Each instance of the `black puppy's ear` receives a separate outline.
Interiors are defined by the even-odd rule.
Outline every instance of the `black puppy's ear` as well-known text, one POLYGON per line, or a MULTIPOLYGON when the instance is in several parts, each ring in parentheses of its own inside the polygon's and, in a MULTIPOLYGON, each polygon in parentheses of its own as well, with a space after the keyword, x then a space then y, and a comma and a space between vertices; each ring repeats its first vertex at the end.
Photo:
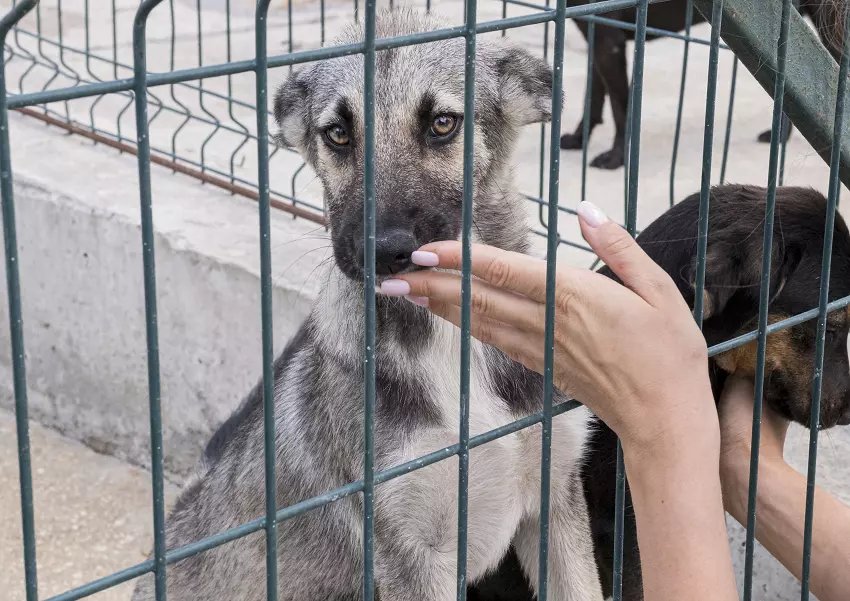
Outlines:
POLYGON ((308 122, 309 114, 308 110, 309 78, 310 68, 292 72, 288 78, 277 90, 274 98, 273 109, 274 117, 278 126, 278 132, 274 137, 275 142, 281 146, 293 147, 300 151, 304 150, 307 142, 309 126, 308 122))
MULTIPOLYGON (((499 54, 495 66, 497 74, 502 105, 502 111, 506 118, 513 120, 518 126, 550 121, 552 117, 552 101, 553 79, 552 69, 546 61, 533 55, 524 49, 503 41, 499 47, 499 54)), ((563 95, 559 102, 563 103, 563 95)))
MULTIPOLYGON (((758 307, 762 269, 762 251, 761 238, 756 239, 744 240, 737 244, 710 240, 706 255, 706 268, 704 293, 704 318, 708 319, 723 312, 732 298, 737 295, 747 296, 749 306, 758 307)), ((803 255, 803 249, 799 246, 786 246, 780 241, 775 240, 771 260, 770 297, 771 302, 780 295, 786 283, 799 265, 803 255)), ((696 290, 696 256, 686 273, 692 290, 696 290)))

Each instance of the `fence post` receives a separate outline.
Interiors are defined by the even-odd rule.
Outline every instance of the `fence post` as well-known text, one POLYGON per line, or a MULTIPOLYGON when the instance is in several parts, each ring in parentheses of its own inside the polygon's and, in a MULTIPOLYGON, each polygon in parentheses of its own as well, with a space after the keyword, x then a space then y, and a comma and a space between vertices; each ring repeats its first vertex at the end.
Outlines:
POLYGON ((258 164, 258 195, 260 240, 263 397, 264 419, 265 490, 266 510, 265 520, 266 546, 266 601, 275 601, 277 597, 277 543, 276 488, 275 414, 274 395, 274 355, 272 322, 273 318, 271 270, 269 159, 268 102, 267 17, 270 0, 258 0, 255 17, 255 45, 256 63, 255 68, 258 164))
POLYGON ((157 601, 166 601, 165 522, 161 404, 155 264, 150 165, 150 146, 147 104, 146 35, 147 17, 162 0, 146 0, 139 6, 134 19, 133 35, 134 79, 133 85, 137 136, 137 158, 141 212, 147 350, 153 502, 155 592, 157 601))
MULTIPOLYGON (((37 601, 37 570, 35 542, 32 479, 28 424, 28 404, 18 261, 18 250, 16 232, 11 164, 5 72, 5 52, 3 52, 0 61, 0 193, 2 197, 2 210, 9 312, 11 346, 19 467, 19 476, 24 547, 25 584, 27 601, 37 601)), ((0 40, 5 48, 7 34, 21 19, 35 7, 37 0, 25 0, 11 9, 0 21, 0 40)))

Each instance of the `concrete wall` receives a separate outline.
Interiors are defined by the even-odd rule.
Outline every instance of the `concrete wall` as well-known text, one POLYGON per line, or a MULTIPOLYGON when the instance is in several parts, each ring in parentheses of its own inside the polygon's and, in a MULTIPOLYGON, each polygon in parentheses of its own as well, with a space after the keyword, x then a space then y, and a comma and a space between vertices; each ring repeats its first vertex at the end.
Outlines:
MULTIPOLYGON (((138 188, 134 158, 60 134, 35 121, 12 114, 12 138, 23 311, 31 417, 99 450, 147 467, 149 462, 146 348, 138 188)), ((180 476, 190 469, 212 429, 228 415, 261 375, 259 262, 257 205, 154 166, 154 217, 165 464, 168 471, 180 476)), ((314 256, 323 257, 325 241, 305 236, 317 226, 276 211, 273 215, 275 338, 279 350, 306 315, 314 290, 306 277, 317 262, 296 261, 303 253, 318 247, 314 256)), ((8 327, 0 327, 1 406, 12 407, 8 327)), ((0 302, 3 325, 8 323, 6 293, 0 302)))

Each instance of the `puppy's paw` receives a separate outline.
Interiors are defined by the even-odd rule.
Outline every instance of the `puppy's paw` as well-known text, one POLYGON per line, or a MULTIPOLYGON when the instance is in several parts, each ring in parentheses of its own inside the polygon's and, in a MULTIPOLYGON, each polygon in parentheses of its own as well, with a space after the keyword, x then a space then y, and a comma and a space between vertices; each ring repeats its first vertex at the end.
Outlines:
POLYGON ((590 164, 591 167, 608 170, 618 169, 624 165, 624 150, 620 148, 615 147, 595 157, 590 164))
MULTIPOLYGON (((771 130, 769 129, 760 134, 757 139, 761 143, 770 143, 771 137, 771 130)), ((783 143, 789 139, 792 127, 791 129, 790 125, 786 127, 782 133, 781 140, 783 143)))
POLYGON ((560 148, 566 150, 578 150, 583 148, 583 137, 581 133, 575 133, 571 134, 565 134, 560 137, 560 148))

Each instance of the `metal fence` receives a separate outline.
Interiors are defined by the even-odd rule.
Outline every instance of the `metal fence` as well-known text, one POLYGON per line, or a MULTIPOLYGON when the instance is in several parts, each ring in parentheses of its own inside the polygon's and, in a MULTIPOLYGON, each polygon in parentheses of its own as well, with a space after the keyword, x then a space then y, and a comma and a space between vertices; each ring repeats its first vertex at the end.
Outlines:
MULTIPOLYGON (((559 213, 573 211, 559 205, 559 146, 565 27, 568 19, 610 24, 604 13, 636 5, 637 23, 621 25, 635 30, 634 66, 630 100, 628 159, 624 185, 626 228, 636 233, 645 45, 647 32, 684 39, 686 67, 690 42, 710 45, 697 266, 697 290, 704 286, 710 184, 722 0, 713 2, 711 40, 647 29, 648 0, 609 0, 568 8, 565 0, 558 0, 554 8, 516 0, 503 1, 503 19, 478 23, 476 0, 465 0, 465 25, 425 33, 382 39, 375 39, 376 0, 365 0, 361 11, 356 0, 353 11, 365 22, 365 38, 361 43, 304 50, 295 49, 291 0, 288 6, 288 52, 269 56, 268 21, 269 0, 258 0, 252 25, 255 37, 254 56, 237 60, 231 53, 231 6, 226 0, 227 38, 224 61, 204 65, 202 12, 198 10, 197 66, 181 67, 174 0, 143 0, 135 10, 132 31, 132 60, 128 65, 119 58, 116 1, 112 0, 111 52, 104 56, 90 44, 88 27, 83 50, 63 38, 62 0, 57 0, 57 39, 44 34, 39 0, 20 0, 0 21, 0 37, 5 45, 0 80, 0 173, 19 459, 27 601, 38 600, 24 346, 8 115, 8 110, 24 110, 69 130, 137 155, 143 248, 153 496, 154 550, 152 559, 52 597, 51 601, 80 599, 152 571, 158 600, 165 600, 167 565, 263 529, 267 538, 267 599, 277 599, 276 524, 350 495, 363 494, 364 600, 373 599, 373 490, 376 485, 455 455, 459 457, 458 600, 466 595, 466 491, 469 449, 535 424, 543 424, 541 489, 540 598, 546 599, 551 419, 578 405, 573 401, 553 405, 553 306, 557 249, 560 244, 583 245, 563 239, 558 232, 559 213), (375 396, 375 307, 374 82, 377 51, 451 38, 466 39, 465 113, 473 113, 476 35, 541 24, 554 27, 552 126, 541 129, 541 170, 538 194, 529 197, 540 205, 540 224, 547 241, 547 321, 543 411, 478 436, 469 436, 470 258, 474 119, 464 121, 463 290, 459 443, 383 472, 374 472, 372 439, 375 396), (274 416, 270 210, 274 206, 320 222, 322 207, 295 194, 299 170, 291 175, 290 190, 270 186, 270 161, 280 150, 270 148, 268 124, 268 69, 359 53, 365 56, 365 150, 364 183, 365 307, 364 380, 365 446, 363 479, 289 507, 278 508, 275 497, 274 416), (152 161, 258 200, 260 233, 266 506, 264 517, 166 553, 154 234, 151 206, 151 166, 152 161), (171 20, 169 71, 148 73, 147 24, 157 15, 171 20), (211 129, 200 148, 200 158, 191 159, 180 144, 181 131, 198 124, 211 129), (250 178, 239 170, 244 147, 256 143, 256 171, 250 178), (217 166, 207 153, 225 135, 232 146, 223 166, 217 166), (239 99, 235 91, 234 78, 254 75, 254 98, 239 99), (14 87, 7 80, 7 67, 16 60, 26 65, 14 87), (118 100, 114 121, 103 119, 100 106, 118 100), (69 100, 91 99, 86 115, 80 116, 69 100), (526 15, 507 17, 508 5, 535 9, 526 15), (191 110, 181 94, 194 94, 201 113, 191 110), (210 79, 225 77, 225 91, 207 84, 210 79), (35 18, 36 31, 20 26, 27 16, 35 18), (548 130, 549 178, 543 172, 548 130), (159 127, 168 119, 175 119, 172 129, 159 127), (73 64, 72 56, 83 61, 84 70, 73 64), (42 89, 27 90, 37 80, 42 89)), ((850 305, 850 297, 828 302, 832 231, 838 202, 840 149, 848 68, 847 35, 839 75, 829 181, 828 208, 818 308, 768 325, 772 238, 776 189, 782 178, 783 153, 780 138, 791 0, 783 0, 775 84, 758 329, 710 348, 710 356, 757 340, 757 365, 744 592, 746 600, 751 597, 760 422, 767 334, 816 318, 818 336, 812 394, 812 424, 818 424, 827 313, 850 305)), ((810 428, 810 444, 803 566, 803 599, 807 599, 818 428, 810 428)), ((617 503, 614 599, 622 598, 622 533, 625 479, 621 451, 618 447, 617 503)), ((685 82, 683 68, 670 183, 671 205, 685 82)), ((725 172, 734 92, 733 88, 721 161, 725 172)), ((694 317, 701 325, 703 316, 702 296, 697 293, 694 317)), ((324 43, 325 3, 321 0, 320 42, 324 43)), ((85 20, 89 19, 89 1, 85 0, 85 20)))
MULTIPOLYGON (((160 89, 148 91, 152 162, 239 195, 257 199, 259 183, 256 158, 250 150, 258 135, 255 123, 256 105, 248 72, 230 71, 205 79, 170 81, 160 89)), ((9 76, 8 92, 21 95, 106 82, 133 76, 133 60, 126 43, 132 34, 126 25, 126 3, 121 0, 42 0, 23 23, 16 24, 5 48, 9 76), (83 27, 73 25, 68 5, 79 11, 81 2, 83 27)), ((159 72, 239 61, 247 44, 246 15, 242 3, 225 0, 220 15, 214 19, 204 13, 200 0, 184 3, 164 0, 158 12, 157 31, 164 31, 167 48, 150 59, 150 70, 159 72), (210 23, 223 28, 223 35, 210 29, 210 23)), ((106 95, 84 96, 40 108, 16 107, 19 111, 123 152, 136 153, 132 90, 126 89, 106 95)), ((318 190, 308 186, 314 179, 305 163, 295 161, 293 149, 270 147, 270 206, 324 225, 324 204, 318 190)), ((314 9, 299 20, 305 6, 293 12, 292 2, 286 2, 286 15, 274 21, 284 38, 271 40, 271 44, 285 47, 287 52, 324 46, 330 22, 337 17, 356 18, 360 11, 359 0, 343 6, 318 0, 318 15, 314 9)), ((711 41, 691 34, 691 9, 684 34, 649 28, 647 34, 682 40, 682 67, 669 176, 669 197, 671 206, 676 198, 675 190, 690 44, 710 45, 711 41)), ((540 125, 539 166, 536 185, 527 184, 523 190, 528 201, 538 206, 538 236, 547 236, 546 207, 548 125, 540 125)), ((733 63, 719 182, 725 181, 731 134, 738 64, 733 63)), ((634 31, 637 25, 606 18, 602 8, 583 10, 573 18, 588 21, 591 46, 597 23, 634 31)), ((544 4, 522 0, 494 0, 501 3, 503 18, 513 11, 528 14, 551 12, 550 0, 544 4)), ((586 197, 588 160, 586 144, 581 159, 581 201, 586 197)), ((543 56, 551 51, 550 21, 543 19, 543 56)), ((587 53, 588 74, 585 107, 589 106, 593 54, 587 53)), ((562 235, 560 243, 591 252, 583 242, 562 235)), ((624 174, 624 201, 628 200, 628 162, 624 174)), ((783 142, 779 180, 782 184, 785 156, 783 142)), ((570 207, 560 206, 561 213, 575 214, 570 207)), ((422 9, 430 10, 431 0, 424 0, 422 9)), ((591 124, 585 118, 585 134, 591 124)))

